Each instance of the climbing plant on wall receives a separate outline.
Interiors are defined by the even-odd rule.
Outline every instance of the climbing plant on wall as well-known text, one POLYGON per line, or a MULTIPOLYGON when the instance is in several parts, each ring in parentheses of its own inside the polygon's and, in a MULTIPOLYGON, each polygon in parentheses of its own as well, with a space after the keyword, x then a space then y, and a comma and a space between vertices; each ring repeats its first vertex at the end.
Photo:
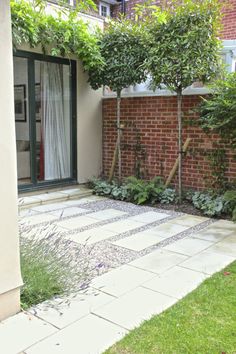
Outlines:
POLYGON ((77 56, 82 62, 85 70, 91 70, 93 67, 102 66, 103 62, 94 29, 89 28, 89 24, 78 18, 78 8, 69 10, 62 7, 57 9, 53 15, 47 14, 45 10, 45 2, 41 0, 34 1, 31 3, 25 0, 11 0, 12 31, 13 45, 15 49, 21 45, 26 43, 33 48, 40 47, 44 53, 56 56, 62 56, 70 58, 71 54, 77 56))

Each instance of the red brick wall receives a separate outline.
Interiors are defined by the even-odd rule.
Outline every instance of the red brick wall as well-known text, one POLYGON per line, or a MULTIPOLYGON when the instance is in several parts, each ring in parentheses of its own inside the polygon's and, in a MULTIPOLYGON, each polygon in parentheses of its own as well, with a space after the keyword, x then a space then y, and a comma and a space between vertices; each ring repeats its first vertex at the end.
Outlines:
MULTIPOLYGON (((123 177, 134 175, 136 170, 135 165, 139 162, 142 176, 147 179, 151 178, 158 175, 166 179, 177 157, 178 146, 177 145, 177 106, 175 97, 159 97, 149 97, 123 98, 121 105, 121 119, 125 126, 122 141, 122 173, 123 177)), ((190 188, 201 189, 209 187, 209 177, 212 182, 211 169, 208 157, 203 155, 212 151, 214 144, 217 144, 218 139, 216 135, 209 137, 198 127, 194 125, 197 121, 197 114, 190 111, 200 100, 198 96, 187 96, 184 98, 183 109, 186 121, 193 123, 184 127, 183 141, 188 137, 192 138, 189 151, 184 159, 183 166, 183 183, 186 188, 190 188)), ((116 99, 103 99, 103 167, 104 175, 108 176, 109 170, 111 165, 116 139, 116 99)), ((226 162, 229 166, 227 170, 227 178, 232 181, 236 176, 236 162, 232 153, 227 147, 227 158, 226 162)))
MULTIPOLYGON (((144 0, 127 0, 129 1, 125 1, 125 9, 126 17, 129 18, 134 18, 134 8, 137 4, 141 4, 144 3, 144 0)), ((114 17, 118 17, 118 16, 121 11, 121 4, 117 5, 112 6, 112 16, 114 17)), ((159 5, 162 0, 155 0, 151 3, 154 4, 159 5)))
POLYGON ((227 0, 227 4, 229 5, 225 7, 224 12, 223 24, 224 28, 223 29, 222 38, 227 40, 228 39, 236 39, 236 0, 227 0))
MULTIPOLYGON (((223 39, 236 39, 236 0, 225 0, 223 1, 227 4, 224 9, 223 25, 222 38, 223 39)), ((144 2, 144 0, 129 0, 125 2, 126 6, 126 16, 129 18, 134 18, 134 7, 136 4, 140 4, 144 2)), ((116 5, 112 7, 112 11, 113 17, 117 17, 121 10, 121 6, 120 5, 116 5)), ((155 0, 151 3, 159 5, 158 4, 162 3, 167 0, 155 0)))

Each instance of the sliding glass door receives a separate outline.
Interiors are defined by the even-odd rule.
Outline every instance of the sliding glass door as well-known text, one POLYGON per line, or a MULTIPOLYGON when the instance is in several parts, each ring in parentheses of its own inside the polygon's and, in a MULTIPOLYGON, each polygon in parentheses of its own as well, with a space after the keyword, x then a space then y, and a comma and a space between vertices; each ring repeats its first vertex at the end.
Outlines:
POLYGON ((20 189, 30 189, 44 187, 51 184, 61 184, 70 183, 76 180, 76 104, 75 100, 76 94, 76 71, 75 62, 57 58, 43 56, 35 54, 22 52, 18 52, 14 59, 14 75, 15 109, 18 182, 20 189))

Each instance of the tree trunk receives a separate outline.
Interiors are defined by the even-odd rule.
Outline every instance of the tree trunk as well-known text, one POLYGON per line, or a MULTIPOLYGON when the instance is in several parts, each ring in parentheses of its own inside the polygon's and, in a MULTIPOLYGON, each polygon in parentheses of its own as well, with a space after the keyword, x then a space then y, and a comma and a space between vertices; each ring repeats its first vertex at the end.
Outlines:
POLYGON ((179 157, 178 176, 178 185, 179 203, 183 202, 182 201, 182 89, 179 89, 177 92, 178 113, 178 148, 179 152, 178 153, 179 157))
POLYGON ((120 110, 121 94, 121 90, 117 91, 117 140, 118 158, 118 179, 119 185, 121 182, 121 134, 120 117, 120 110))

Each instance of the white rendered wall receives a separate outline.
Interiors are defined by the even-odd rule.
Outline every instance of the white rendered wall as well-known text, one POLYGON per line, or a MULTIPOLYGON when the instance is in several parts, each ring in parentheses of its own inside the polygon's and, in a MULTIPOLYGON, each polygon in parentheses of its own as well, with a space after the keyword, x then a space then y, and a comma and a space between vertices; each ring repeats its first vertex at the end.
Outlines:
POLYGON ((87 81, 88 77, 83 71, 82 65, 77 61, 77 176, 79 183, 84 183, 93 177, 97 177, 100 175, 102 167, 102 89, 96 91, 92 90, 87 81))
POLYGON ((0 207, 0 320, 12 315, 20 310, 19 295, 19 288, 22 283, 20 274, 19 255, 19 242, 17 220, 17 183, 16 160, 16 149, 15 132, 14 111, 13 88, 13 68, 12 47, 9 0, 0 0, 0 64, 0 123, 0 161, 1 165, 0 182, 0 194, 1 198, 0 207))

